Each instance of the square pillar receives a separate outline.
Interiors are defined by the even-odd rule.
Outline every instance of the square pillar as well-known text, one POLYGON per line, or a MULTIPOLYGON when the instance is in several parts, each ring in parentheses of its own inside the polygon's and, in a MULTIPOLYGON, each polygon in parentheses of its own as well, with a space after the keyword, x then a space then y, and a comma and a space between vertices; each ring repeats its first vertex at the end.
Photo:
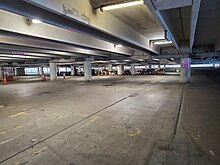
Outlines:
POLYGON ((51 62, 49 63, 50 67, 50 81, 55 81, 57 78, 57 64, 55 62, 51 62))
POLYGON ((40 66, 38 69, 40 77, 41 76, 44 74, 43 67, 44 66, 40 66))
POLYGON ((117 65, 117 73, 118 75, 122 75, 123 73, 123 69, 124 71, 123 65, 117 65))
POLYGON ((135 75, 135 64, 131 64, 131 71, 130 69, 131 75, 135 75))
POLYGON ((113 71, 112 64, 109 64, 108 67, 108 71, 111 72, 113 71))
POLYGON ((71 76, 75 76, 76 72, 75 66, 72 65, 71 68, 71 76))
POLYGON ((190 66, 191 68, 190 64, 191 66, 191 59, 189 58, 182 58, 181 61, 181 76, 180 74, 182 83, 190 83, 191 70, 190 66))
POLYGON ((84 62, 84 77, 86 81, 92 81, 92 70, 91 61, 87 61, 89 60, 85 61, 84 62))

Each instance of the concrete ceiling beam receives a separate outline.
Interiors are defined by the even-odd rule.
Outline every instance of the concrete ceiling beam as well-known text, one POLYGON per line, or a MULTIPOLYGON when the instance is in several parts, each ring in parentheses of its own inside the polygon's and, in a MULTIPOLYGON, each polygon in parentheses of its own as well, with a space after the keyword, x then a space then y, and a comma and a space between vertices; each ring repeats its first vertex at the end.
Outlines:
POLYGON ((184 7, 189 6, 191 6, 193 2, 192 1, 194 0, 159 0, 161 1, 157 0, 151 0, 157 11, 158 10, 166 10, 171 9, 184 7))
POLYGON ((177 37, 176 38, 175 34, 171 33, 172 29, 170 28, 171 26, 167 24, 165 20, 162 16, 160 12, 160 11, 157 10, 154 5, 152 1, 150 0, 144 0, 145 4, 149 9, 154 16, 155 18, 158 22, 163 28, 163 29, 168 31, 169 33, 174 46, 175 46, 176 49, 179 50, 179 41, 177 37))
POLYGON ((200 9, 201 0, 193 0, 192 8, 191 21, 190 36, 190 52, 192 53, 194 43, 196 30, 198 18, 199 13, 200 9))
POLYGON ((81 0, 75 0, 74 3, 68 3, 64 0, 56 0, 52 1, 48 0, 30 0, 26 1, 14 0, 13 2, 9 1, 4 1, 0 6, 2 9, 23 15, 27 17, 33 18, 37 18, 41 20, 46 23, 70 30, 76 31, 82 34, 98 39, 109 42, 115 44, 121 44, 130 49, 134 49, 146 52, 155 54, 159 54, 160 47, 153 45, 149 45, 149 40, 144 36, 140 34, 132 28, 127 26, 128 25, 118 19, 107 12, 102 12, 94 10, 90 4, 90 0, 85 0, 82 4, 81 0))
MULTIPOLYGON (((121 48, 117 47, 113 44, 93 37, 85 35, 69 30, 55 26, 44 23, 38 24, 28 24, 26 21, 25 17, 12 13, 2 10, 0 10, 0 29, 3 33, 4 31, 7 32, 15 34, 20 34, 37 38, 42 39, 51 40, 49 41, 59 42, 67 44, 72 44, 76 46, 80 46, 91 49, 95 49, 103 51, 109 51, 107 52, 117 53, 125 55, 131 55, 133 51, 130 49, 123 47, 121 48), (10 20, 10 23, 7 22, 10 20)), ((79 54, 81 52, 85 54, 89 53, 91 50, 76 48, 74 49, 78 49, 79 54)))
MULTIPOLYGON (((5 54, 1 54, 0 52, 0 57, 7 57, 14 58, 27 59, 38 59, 40 58, 38 57, 31 56, 25 55, 21 55, 9 54, 11 55, 5 54)), ((41 57, 40 59, 50 59, 52 58, 46 57, 41 57)))
POLYGON ((0 49, 18 50, 21 51, 37 52, 46 54, 62 56, 69 56, 84 57, 86 53, 86 55, 100 56, 107 57, 111 54, 120 55, 125 55, 123 54, 119 54, 115 52, 113 52, 115 53, 98 50, 88 49, 75 47, 74 45, 59 43, 51 41, 40 40, 32 37, 27 37, 20 35, 16 38, 10 36, 0 35, 0 40, 5 42, 0 44, 0 49))

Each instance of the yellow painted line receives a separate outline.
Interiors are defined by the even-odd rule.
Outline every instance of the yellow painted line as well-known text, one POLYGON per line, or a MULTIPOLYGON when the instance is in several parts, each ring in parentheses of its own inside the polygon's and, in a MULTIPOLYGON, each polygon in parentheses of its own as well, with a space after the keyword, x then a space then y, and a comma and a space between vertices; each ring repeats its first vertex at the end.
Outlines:
POLYGON ((10 139, 4 140, 6 141, 1 141, 0 144, 1 145, 9 142, 23 135, 21 134, 19 135, 18 135, 10 139))
POLYGON ((75 112, 70 113, 76 115, 86 117, 89 115, 86 114, 75 112))
POLYGON ((44 146, 44 147, 40 149, 31 155, 36 155, 40 153, 41 152, 43 152, 49 148, 46 146, 44 146))
POLYGON ((14 114, 7 117, 16 117, 21 115, 25 115, 27 113, 23 112, 19 112, 19 113, 14 114))
POLYGON ((132 134, 127 134, 132 137, 135 136, 139 135, 139 134, 143 132, 137 128, 135 128, 136 132, 132 134))
POLYGON ((95 116, 93 116, 95 117, 89 121, 89 122, 82 126, 77 130, 79 130, 83 128, 88 126, 94 122, 101 117, 95 116))
POLYGON ((17 125, 19 126, 15 126, 14 128, 7 130, 2 131, 4 132, 0 132, 0 135, 2 135, 13 130, 15 130, 20 128, 24 125, 17 125))
POLYGON ((0 135, 2 135, 8 132, 8 130, 4 130, 6 131, 0 132, 0 135))

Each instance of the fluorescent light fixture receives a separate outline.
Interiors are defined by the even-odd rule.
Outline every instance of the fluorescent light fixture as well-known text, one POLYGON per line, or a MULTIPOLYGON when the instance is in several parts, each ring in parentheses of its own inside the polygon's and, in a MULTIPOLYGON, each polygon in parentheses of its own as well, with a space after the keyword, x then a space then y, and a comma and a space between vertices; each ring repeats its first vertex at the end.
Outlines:
POLYGON ((153 40, 150 42, 156 45, 165 44, 171 44, 172 42, 173 41, 161 40, 153 40))
POLYGON ((116 47, 123 47, 123 45, 119 44, 120 45, 116 45, 116 47))
POLYGON ((122 61, 128 62, 132 61, 130 60, 124 60, 122 61))
POLYGON ((155 61, 159 61, 159 59, 152 59, 155 61))
POLYGON ((140 5, 140 4, 144 4, 144 1, 142 0, 138 0, 140 1, 134 1, 123 3, 117 4, 106 6, 100 7, 100 9, 101 11, 110 10, 122 8, 133 6, 140 5))
POLYGON ((116 60, 109 60, 112 62, 119 62, 116 60))
POLYGON ((42 21, 37 19, 33 19, 32 22, 36 24, 42 23, 42 21))

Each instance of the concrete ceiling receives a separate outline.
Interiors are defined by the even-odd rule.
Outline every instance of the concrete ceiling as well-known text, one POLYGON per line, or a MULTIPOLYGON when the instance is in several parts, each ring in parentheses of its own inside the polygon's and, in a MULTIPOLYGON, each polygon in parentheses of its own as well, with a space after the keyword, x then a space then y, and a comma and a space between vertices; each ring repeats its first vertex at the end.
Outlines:
POLYGON ((128 8, 124 8, 117 10, 116 9, 114 10, 109 11, 110 13, 121 20, 146 37, 151 40, 156 39, 163 39, 164 37, 164 31, 160 25, 156 22, 154 17, 149 10, 145 5, 139 5, 137 6, 130 7, 128 8))
MULTIPOLYGON (((164 31, 163 29, 155 19, 151 12, 150 11, 147 7, 147 6, 143 4, 143 5, 132 6, 132 7, 116 9, 108 11, 104 11, 104 12, 108 12, 122 21, 143 35, 147 38, 151 40, 156 39, 163 39, 164 37, 164 31)), ((91 4, 95 7, 98 7, 104 5, 116 3, 123 2, 122 0, 91 0, 91 4)))
POLYGON ((167 23, 171 25, 172 33, 174 33, 179 41, 184 40, 189 40, 190 38, 190 29, 191 11, 191 6, 187 6, 189 7, 178 8, 161 11, 161 14, 167 23))
POLYGON ((220 37, 220 0, 202 0, 199 14, 197 27, 195 40, 195 44, 198 45, 203 45, 214 44, 220 37))

